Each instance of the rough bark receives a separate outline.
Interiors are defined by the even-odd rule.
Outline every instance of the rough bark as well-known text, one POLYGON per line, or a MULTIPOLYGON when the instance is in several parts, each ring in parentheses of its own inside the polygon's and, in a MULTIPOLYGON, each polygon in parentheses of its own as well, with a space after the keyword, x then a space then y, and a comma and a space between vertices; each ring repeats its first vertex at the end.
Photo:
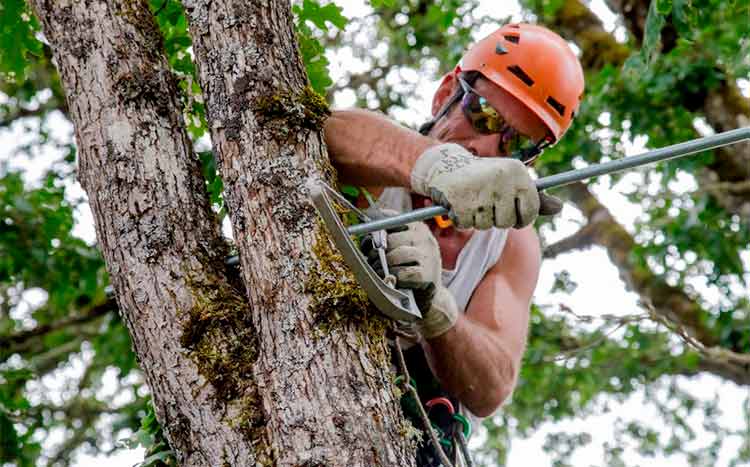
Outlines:
POLYGON ((262 429, 276 465, 376 466, 409 465, 413 462, 393 386, 384 333, 384 321, 365 314, 367 302, 351 278, 345 278, 303 186, 309 176, 326 177, 329 166, 320 129, 327 112, 326 103, 307 86, 307 79, 298 54, 289 1, 247 2, 193 0, 185 2, 199 73, 199 80, 206 97, 208 119, 237 243, 254 326, 258 331, 258 357, 252 373, 259 387, 264 417, 262 429))
POLYGON ((241 330, 225 331, 243 323, 246 302, 225 278, 223 259, 226 250, 210 207, 200 169, 184 127, 176 82, 161 51, 161 39, 145 0, 121 2, 113 0, 64 1, 34 0, 32 5, 43 24, 45 37, 50 42, 66 94, 78 146, 80 182, 87 192, 95 221, 97 236, 116 294, 120 312, 130 331, 136 353, 153 396, 157 414, 182 465, 248 465, 255 456, 253 446, 247 433, 244 398, 254 390, 241 372, 249 373, 248 365, 239 368, 229 365, 227 355, 244 352, 251 337, 241 330), (223 379, 211 377, 220 371, 223 379))

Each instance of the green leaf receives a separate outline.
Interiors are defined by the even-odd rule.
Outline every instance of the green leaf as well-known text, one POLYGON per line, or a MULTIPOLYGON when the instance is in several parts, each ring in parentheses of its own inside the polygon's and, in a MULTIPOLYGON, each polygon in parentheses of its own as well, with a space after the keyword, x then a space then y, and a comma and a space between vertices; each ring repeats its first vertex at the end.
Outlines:
POLYGON ((301 22, 310 21, 322 31, 328 31, 327 21, 331 23, 339 29, 343 29, 349 20, 341 14, 341 8, 334 4, 330 3, 321 7, 317 1, 313 0, 304 0, 301 8, 297 6, 294 10, 301 22))
POLYGON ((673 4, 673 0, 653 0, 656 10, 660 15, 664 16, 669 15, 672 9, 673 4))
POLYGON ((360 192, 359 188, 355 186, 349 185, 341 185, 340 190, 342 193, 353 198, 357 198, 359 196, 360 192))
POLYGON ((161 463, 165 463, 169 465, 173 465, 172 461, 174 460, 174 452, 170 450, 161 451, 147 457, 144 460, 140 465, 140 467, 144 467, 157 466, 161 463))
POLYGON ((341 8, 332 3, 321 6, 316 0, 304 0, 301 6, 298 4, 293 7, 300 51, 312 89, 325 96, 327 88, 333 84, 328 71, 329 62, 325 55, 325 49, 317 38, 316 33, 311 27, 311 25, 324 34, 329 30, 328 23, 339 29, 343 29, 349 20, 341 14, 341 8))
POLYGON ((373 8, 378 9, 376 8, 386 7, 390 8, 395 6, 396 4, 396 0, 370 0, 370 4, 373 8))
POLYGON ((4 0, 0 5, 0 80, 4 79, 11 82, 22 83, 25 78, 25 70, 29 61, 28 54, 41 56, 43 45, 34 35, 40 30, 39 23, 23 0, 4 0))
MULTIPOLYGON (((655 59, 658 54, 658 49, 660 41, 661 31, 666 22, 663 14, 658 11, 658 1, 652 1, 650 5, 646 20, 643 43, 641 50, 641 56, 647 67, 655 59)), ((671 0, 668 7, 671 9, 671 0)))

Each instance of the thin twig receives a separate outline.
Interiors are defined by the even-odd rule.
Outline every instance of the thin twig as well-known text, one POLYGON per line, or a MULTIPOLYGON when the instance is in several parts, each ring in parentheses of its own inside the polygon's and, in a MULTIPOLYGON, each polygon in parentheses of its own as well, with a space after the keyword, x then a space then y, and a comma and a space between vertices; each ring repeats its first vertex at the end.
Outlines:
POLYGON ((689 334, 685 328, 679 324, 669 320, 665 317, 658 314, 652 304, 642 299, 641 304, 647 309, 654 320, 662 324, 676 335, 690 347, 707 357, 715 360, 744 365, 750 365, 750 354, 741 354, 718 346, 708 347, 697 339, 689 334))

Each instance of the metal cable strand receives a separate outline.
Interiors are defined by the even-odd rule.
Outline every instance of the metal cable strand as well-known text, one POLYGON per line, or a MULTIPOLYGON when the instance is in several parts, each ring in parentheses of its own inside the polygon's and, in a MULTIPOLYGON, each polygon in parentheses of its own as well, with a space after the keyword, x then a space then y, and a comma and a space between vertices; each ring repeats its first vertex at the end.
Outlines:
POLYGON ((332 188, 332 187, 321 180, 320 185, 330 194, 346 207, 353 212, 359 217, 362 222, 368 222, 372 220, 366 213, 355 206, 344 197, 339 191, 332 188))
POLYGON ((442 464, 446 467, 454 467, 443 450, 431 425, 427 415, 422 405, 416 390, 412 385, 408 383, 411 379, 407 369, 400 342, 398 336, 394 340, 400 369, 407 383, 405 385, 417 403, 415 405, 417 406, 420 418, 427 432, 429 433, 431 441, 440 458, 442 464))
POLYGON ((473 467, 473 462, 465 439, 462 430, 457 430, 455 438, 457 439, 463 458, 465 462, 465 467, 473 467))

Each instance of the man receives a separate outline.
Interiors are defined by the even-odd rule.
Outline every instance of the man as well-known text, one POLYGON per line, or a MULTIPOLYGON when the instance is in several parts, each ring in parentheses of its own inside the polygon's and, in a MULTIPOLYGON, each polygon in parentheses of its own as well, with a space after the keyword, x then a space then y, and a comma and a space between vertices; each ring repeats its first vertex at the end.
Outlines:
POLYGON ((578 59, 563 39, 541 26, 510 23, 471 47, 455 70, 444 76, 432 102, 433 119, 421 128, 422 135, 402 127, 377 114, 360 110, 336 111, 326 123, 325 135, 330 155, 344 183, 380 188, 379 205, 391 209, 412 209, 435 203, 448 207, 454 225, 442 228, 435 222, 409 224, 408 230, 388 234, 388 264, 401 286, 414 288, 424 318, 418 325, 421 345, 417 346, 443 390, 477 416, 490 416, 508 397, 514 388, 526 340, 530 303, 540 269, 540 245, 532 224, 538 214, 559 213, 559 201, 538 193, 526 169, 545 147, 558 141, 570 125, 583 93, 583 73, 578 59))

